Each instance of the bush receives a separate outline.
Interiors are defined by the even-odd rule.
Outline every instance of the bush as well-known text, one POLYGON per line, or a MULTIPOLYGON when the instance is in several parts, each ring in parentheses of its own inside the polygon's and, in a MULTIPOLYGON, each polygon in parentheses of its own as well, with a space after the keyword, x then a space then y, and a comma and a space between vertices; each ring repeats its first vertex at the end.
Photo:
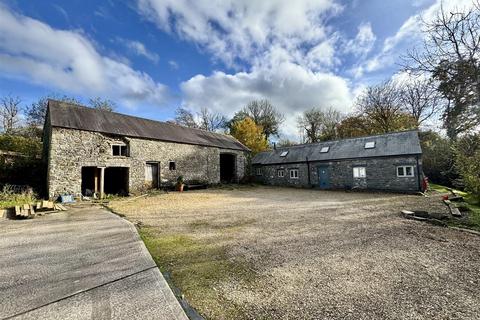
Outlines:
POLYGON ((30 204, 36 201, 36 196, 32 189, 28 188, 19 188, 12 185, 5 184, 1 190, 0 195, 0 208, 5 208, 12 207, 16 205, 30 204))
POLYGON ((480 200, 480 134, 476 133, 477 134, 471 134, 464 136, 457 141, 454 146, 455 161, 455 165, 460 175, 460 181, 465 190, 469 192, 478 200, 480 200))

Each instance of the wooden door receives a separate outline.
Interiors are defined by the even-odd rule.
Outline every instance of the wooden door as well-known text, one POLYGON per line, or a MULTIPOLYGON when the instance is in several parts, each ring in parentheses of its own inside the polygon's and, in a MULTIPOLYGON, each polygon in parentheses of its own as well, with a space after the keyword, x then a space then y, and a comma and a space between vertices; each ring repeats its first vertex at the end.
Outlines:
POLYGON ((320 166, 317 168, 318 174, 319 185, 320 189, 329 189, 330 187, 330 180, 329 167, 327 166, 320 166))
POLYGON ((145 170, 145 186, 148 188, 157 188, 158 186, 158 163, 146 163, 145 170))

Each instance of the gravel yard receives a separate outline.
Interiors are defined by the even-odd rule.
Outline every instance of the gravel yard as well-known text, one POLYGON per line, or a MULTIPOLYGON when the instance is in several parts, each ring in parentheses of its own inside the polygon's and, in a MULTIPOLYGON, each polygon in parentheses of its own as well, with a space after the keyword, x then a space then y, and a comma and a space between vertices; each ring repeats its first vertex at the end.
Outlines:
POLYGON ((160 268, 171 276, 171 282, 182 291, 189 303, 208 319, 473 319, 480 319, 480 236, 402 218, 399 213, 401 209, 439 211, 446 210, 437 197, 427 198, 422 196, 327 191, 266 187, 239 187, 228 189, 212 189, 179 193, 162 194, 133 200, 119 200, 111 203, 112 209, 124 215, 133 222, 140 222, 142 237, 160 268))

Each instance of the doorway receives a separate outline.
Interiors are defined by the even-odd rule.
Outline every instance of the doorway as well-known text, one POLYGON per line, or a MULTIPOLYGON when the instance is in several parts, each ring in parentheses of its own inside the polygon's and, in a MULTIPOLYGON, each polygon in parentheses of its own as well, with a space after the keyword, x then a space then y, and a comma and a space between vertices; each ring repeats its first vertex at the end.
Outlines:
POLYGON ((236 157, 234 154, 222 153, 220 155, 220 181, 223 183, 228 183, 235 182, 236 176, 236 157))
POLYGON ((81 191, 82 195, 87 196, 92 196, 94 193, 99 191, 100 185, 100 169, 96 167, 92 166, 86 167, 81 167, 81 191))
POLYGON ((106 167, 104 175, 104 194, 112 194, 124 196, 128 195, 129 190, 128 186, 129 174, 129 168, 125 167, 106 167))
POLYGON ((329 166, 321 166, 317 167, 319 185, 320 189, 329 189, 330 187, 330 170, 329 166))
POLYGON ((158 188, 159 186, 159 163, 157 162, 147 162, 145 168, 145 187, 148 188, 158 188))

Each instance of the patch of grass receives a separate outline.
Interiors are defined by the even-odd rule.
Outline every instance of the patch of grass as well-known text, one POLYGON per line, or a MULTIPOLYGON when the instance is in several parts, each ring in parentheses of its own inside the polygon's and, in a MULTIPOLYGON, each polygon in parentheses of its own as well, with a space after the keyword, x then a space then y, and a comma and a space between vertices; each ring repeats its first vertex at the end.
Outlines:
POLYGON ((459 203, 455 203, 459 209, 466 209, 467 213, 467 217, 462 219, 451 219, 448 223, 449 225, 458 227, 462 227, 480 231, 480 205, 479 201, 470 194, 466 192, 449 188, 436 184, 430 183, 430 188, 435 191, 441 193, 450 193, 450 190, 452 190, 457 194, 463 197, 464 201, 459 203))
MULTIPOLYGON (((149 251, 162 272, 170 274, 169 280, 173 286, 179 289, 194 308, 203 312, 208 318, 229 319, 242 318, 242 306, 235 305, 232 301, 226 301, 219 289, 222 283, 235 281, 241 285, 253 281, 253 274, 246 265, 238 261, 233 261, 227 257, 225 248, 216 241, 204 240, 198 240, 186 234, 168 234, 159 232, 153 227, 141 227, 140 234, 149 251)), ((201 222, 198 226, 204 226, 201 222)))
POLYGON ((0 193, 0 209, 13 207, 14 206, 26 204, 30 204, 36 201, 36 195, 32 192, 16 192, 13 188, 6 184, 0 193))

